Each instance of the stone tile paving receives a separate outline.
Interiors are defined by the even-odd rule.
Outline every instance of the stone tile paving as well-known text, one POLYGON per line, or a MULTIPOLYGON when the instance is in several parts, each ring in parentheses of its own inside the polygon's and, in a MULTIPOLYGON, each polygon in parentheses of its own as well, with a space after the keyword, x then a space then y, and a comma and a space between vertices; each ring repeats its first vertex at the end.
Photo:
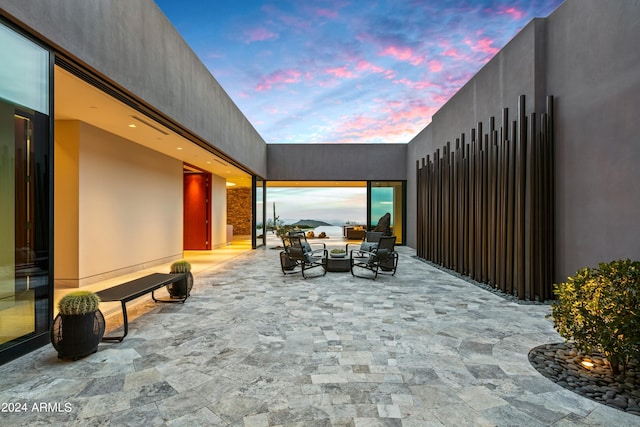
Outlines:
POLYGON ((333 273, 305 280, 299 275, 282 275, 276 250, 259 249, 196 276, 192 297, 184 305, 143 303, 143 314, 131 321, 129 335, 121 344, 103 343, 95 354, 74 362, 59 359, 50 345, 0 368, 0 402, 20 404, 23 411, 0 412, 0 425, 123 426, 367 426, 625 426, 640 425, 640 418, 585 399, 547 380, 530 365, 527 354, 532 347, 561 340, 545 317, 550 307, 542 305, 518 305, 412 258, 413 251, 403 246, 397 276, 380 276, 376 281, 354 278, 348 273, 333 273))

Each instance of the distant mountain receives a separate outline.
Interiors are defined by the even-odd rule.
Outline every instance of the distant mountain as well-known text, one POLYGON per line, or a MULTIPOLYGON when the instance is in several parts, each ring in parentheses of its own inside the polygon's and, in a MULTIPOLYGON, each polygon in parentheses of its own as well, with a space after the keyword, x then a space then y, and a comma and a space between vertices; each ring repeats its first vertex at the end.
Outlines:
POLYGON ((290 225, 292 225, 298 227, 313 228, 321 226, 331 226, 331 224, 322 221, 307 219, 302 219, 290 225))

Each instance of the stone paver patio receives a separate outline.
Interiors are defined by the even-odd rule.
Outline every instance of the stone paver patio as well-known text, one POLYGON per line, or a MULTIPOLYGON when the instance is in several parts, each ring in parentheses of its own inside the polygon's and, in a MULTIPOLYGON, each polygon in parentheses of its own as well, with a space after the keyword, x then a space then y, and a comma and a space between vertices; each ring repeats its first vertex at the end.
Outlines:
POLYGON ((0 412, 0 425, 139 426, 442 426, 478 425, 483 426, 640 426, 640 418, 580 397, 544 378, 528 363, 528 350, 544 343, 562 341, 546 318, 548 305, 518 305, 414 259, 412 249, 400 246, 400 264, 396 277, 380 276, 376 281, 354 278, 348 273, 333 273, 305 280, 299 275, 282 275, 276 250, 261 248, 196 275, 194 290, 185 305, 142 303, 141 315, 130 322, 130 333, 121 344, 102 343, 97 353, 75 362, 59 359, 51 345, 0 367, 0 402, 24 404, 25 412, 0 412))

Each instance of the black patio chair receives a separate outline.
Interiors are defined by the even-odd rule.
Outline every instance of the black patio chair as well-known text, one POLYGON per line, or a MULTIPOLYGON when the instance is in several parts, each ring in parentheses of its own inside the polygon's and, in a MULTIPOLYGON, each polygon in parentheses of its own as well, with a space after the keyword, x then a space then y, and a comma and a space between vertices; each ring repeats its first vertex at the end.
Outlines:
MULTIPOLYGON (((314 252, 313 246, 322 246, 322 249, 326 249, 326 244, 322 242, 316 242, 310 243, 307 238, 305 232, 301 230, 295 230, 287 232, 286 236, 298 236, 301 238, 301 242, 305 252, 314 252)), ((319 250, 319 247, 314 250, 319 250)))
POLYGON ((351 272, 353 276, 359 277, 376 279, 379 273, 389 273, 395 276, 399 254, 394 250, 395 244, 396 236, 381 236, 377 246, 369 251, 358 249, 350 250, 351 268, 351 272), (356 271, 360 272, 365 270, 373 272, 373 276, 356 274, 356 271))
POLYGON ((306 278, 305 271, 317 267, 322 267, 323 271, 322 275, 326 275, 326 262, 328 253, 325 247, 313 250, 304 237, 298 234, 290 234, 282 238, 284 250, 280 254, 280 260, 283 273, 288 274, 297 273, 296 267, 300 267, 303 278, 306 278), (304 244, 306 241, 307 245, 304 244))
MULTIPOLYGON (((363 240, 359 245, 358 249, 354 249, 358 251, 370 252, 373 248, 377 247, 379 241, 383 234, 383 232, 367 231, 363 240)), ((347 252, 349 252, 349 245, 354 246, 354 244, 347 243, 346 248, 347 252)))

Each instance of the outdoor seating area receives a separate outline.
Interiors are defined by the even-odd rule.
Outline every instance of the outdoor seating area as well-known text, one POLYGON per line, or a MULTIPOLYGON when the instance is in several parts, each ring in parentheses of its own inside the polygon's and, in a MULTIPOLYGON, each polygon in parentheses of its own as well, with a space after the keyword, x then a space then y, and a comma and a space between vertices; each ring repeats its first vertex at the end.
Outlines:
POLYGON ((327 244, 323 242, 309 243, 304 232, 300 231, 291 231, 282 237, 282 250, 279 257, 280 264, 283 274, 292 274, 301 272, 303 278, 307 278, 304 271, 321 266, 324 275, 327 271, 334 272, 350 272, 354 276, 376 280, 379 272, 387 272, 395 276, 399 256, 395 249, 396 236, 383 236, 383 232, 365 232, 362 241, 356 244, 347 242, 344 250, 341 245, 327 250, 327 244), (372 274, 363 275, 362 270, 368 271, 372 274), (311 245, 318 245, 316 250, 311 245), (352 250, 348 249, 351 243, 352 250))
POLYGON ((507 425, 530 426, 567 425, 639 425, 638 417, 598 403, 569 391, 542 376, 528 361, 528 351, 543 344, 563 342, 545 315, 550 311, 547 305, 520 305, 437 269, 415 258, 413 249, 401 245, 396 276, 381 275, 375 282, 358 279, 348 274, 330 274, 307 281, 299 275, 283 275, 277 262, 279 251, 269 245, 195 273, 194 286, 187 304, 156 304, 150 301, 134 308, 138 315, 130 318, 128 338, 119 344, 101 343, 97 352, 74 362, 59 359, 49 345, 0 367, 3 384, 0 396, 4 402, 24 402, 30 408, 36 402, 60 402, 71 410, 45 413, 32 411, 1 414, 3 423, 14 426, 41 424, 56 425, 343 425, 364 426, 387 425, 507 425))

